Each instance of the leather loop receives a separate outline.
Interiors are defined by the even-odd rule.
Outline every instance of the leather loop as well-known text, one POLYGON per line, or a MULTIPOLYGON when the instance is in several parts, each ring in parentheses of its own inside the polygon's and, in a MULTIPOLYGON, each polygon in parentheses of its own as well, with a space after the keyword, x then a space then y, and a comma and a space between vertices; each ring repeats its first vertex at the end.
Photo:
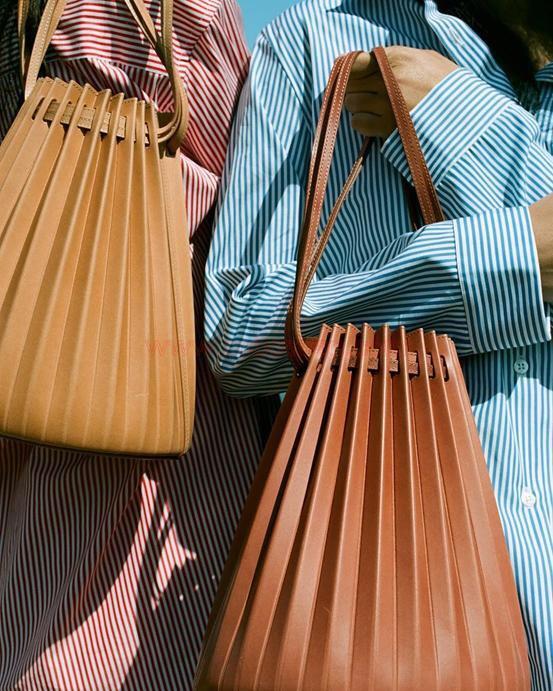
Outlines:
MULTIPOLYGON (((306 192, 306 201, 299 241, 294 292, 287 315, 285 330, 285 340, 289 357, 297 371, 303 371, 312 353, 302 334, 300 319, 304 300, 339 213, 349 193, 361 171, 369 149, 370 140, 365 138, 358 156, 320 236, 318 236, 322 211, 347 85, 353 64, 361 51, 354 51, 337 58, 330 75, 323 101, 314 140, 306 192)), ((408 109, 383 47, 373 49, 373 54, 381 71, 413 180, 416 198, 423 223, 428 224, 440 221, 444 218, 408 109)), ((415 211, 410 203, 412 219, 415 211)))
MULTIPOLYGON (((165 143, 170 153, 174 154, 180 147, 185 137, 188 121, 188 104, 182 81, 174 65, 172 41, 173 0, 161 0, 161 19, 162 31, 160 37, 157 32, 154 23, 148 12, 143 0, 125 0, 128 9, 166 69, 170 79, 174 101, 174 111, 165 123, 158 128, 158 143, 165 143)), ((28 97, 37 81, 40 68, 51 40, 65 8, 66 0, 47 0, 30 55, 27 57, 25 43, 25 30, 28 14, 28 0, 20 0, 18 11, 18 27, 22 72, 26 98, 28 97)))

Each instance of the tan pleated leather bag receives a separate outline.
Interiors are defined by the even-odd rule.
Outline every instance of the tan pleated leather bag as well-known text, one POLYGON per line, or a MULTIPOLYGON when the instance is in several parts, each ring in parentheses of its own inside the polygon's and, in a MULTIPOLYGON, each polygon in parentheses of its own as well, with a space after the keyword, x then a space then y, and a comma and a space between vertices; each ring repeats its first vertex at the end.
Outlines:
MULTIPOLYGON (((191 266, 179 149, 187 126, 187 103, 183 86, 172 62, 172 0, 162 0, 162 34, 160 38, 142 0, 124 0, 132 15, 168 71, 175 101, 174 113, 159 115, 150 103, 59 79, 37 78, 44 55, 64 8, 65 0, 48 0, 29 59, 23 49, 26 99, 0 149, 0 434, 52 445, 108 453, 147 456, 175 456, 185 451, 190 443, 193 425, 195 364, 191 266)), ((24 11, 20 11, 20 33, 24 34, 24 11)))
MULTIPOLYGON (((526 644, 513 576, 487 469, 454 345, 446 335, 381 328, 323 325, 319 338, 309 345, 302 337, 299 318, 302 302, 340 207, 363 165, 367 142, 321 237, 316 236, 347 80, 357 52, 338 59, 327 88, 315 139, 298 260, 295 293, 287 326, 290 355, 296 370, 252 487, 221 582, 207 630, 196 679, 196 690, 232 691, 528 691, 530 683, 526 644)), ((376 49, 411 169, 425 224, 443 217, 405 104, 382 49, 376 49)))

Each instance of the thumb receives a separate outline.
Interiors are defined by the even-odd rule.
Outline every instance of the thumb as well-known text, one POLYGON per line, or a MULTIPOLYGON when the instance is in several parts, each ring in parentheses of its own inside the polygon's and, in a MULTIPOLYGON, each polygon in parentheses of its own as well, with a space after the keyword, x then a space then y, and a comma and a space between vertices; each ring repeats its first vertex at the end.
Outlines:
POLYGON ((358 55, 353 64, 350 74, 350 79, 358 79, 367 77, 376 72, 378 68, 376 61, 369 52, 363 52, 358 55))

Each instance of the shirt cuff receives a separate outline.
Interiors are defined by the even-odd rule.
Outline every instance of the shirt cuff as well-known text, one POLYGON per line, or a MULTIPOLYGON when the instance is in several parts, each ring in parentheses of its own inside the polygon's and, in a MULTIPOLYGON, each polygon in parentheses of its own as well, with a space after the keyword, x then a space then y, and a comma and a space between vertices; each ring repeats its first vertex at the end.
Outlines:
MULTIPOLYGON (((410 112, 434 185, 437 187, 453 165, 500 116, 504 109, 513 103, 510 99, 493 88, 466 68, 458 68, 444 77, 410 112)), ((381 147, 381 153, 412 184, 412 180, 397 128, 396 128, 381 147)))
POLYGON ((544 304, 537 253, 529 210, 525 207, 516 207, 491 210, 480 215, 453 221, 460 283, 464 301, 470 339, 474 352, 484 352, 522 346, 551 340, 551 327, 549 305, 544 304))

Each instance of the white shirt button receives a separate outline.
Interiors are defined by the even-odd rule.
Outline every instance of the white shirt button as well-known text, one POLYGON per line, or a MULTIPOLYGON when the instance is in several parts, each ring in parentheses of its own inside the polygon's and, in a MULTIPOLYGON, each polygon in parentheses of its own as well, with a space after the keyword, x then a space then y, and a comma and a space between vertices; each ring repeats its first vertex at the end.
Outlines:
POLYGON ((521 358, 517 358, 517 359, 514 364, 514 369, 517 374, 521 375, 526 374, 529 368, 529 364, 528 363, 525 359, 521 358))
POLYGON ((528 488, 523 488, 521 495, 521 500, 524 505, 529 508, 533 508, 535 506, 537 499, 535 494, 528 488))

